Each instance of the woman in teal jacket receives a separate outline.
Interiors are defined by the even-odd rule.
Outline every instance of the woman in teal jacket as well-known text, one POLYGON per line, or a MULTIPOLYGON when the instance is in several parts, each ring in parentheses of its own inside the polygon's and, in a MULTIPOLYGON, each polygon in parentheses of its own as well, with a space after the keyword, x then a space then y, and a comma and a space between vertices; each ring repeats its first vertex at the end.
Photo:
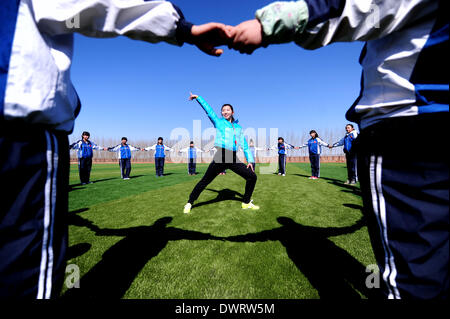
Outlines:
POLYGON ((252 203, 251 198, 257 179, 252 163, 254 163, 254 159, 243 133, 243 129, 233 117, 234 111, 232 105, 228 104, 224 104, 221 109, 222 118, 218 117, 209 104, 200 96, 190 94, 189 100, 196 99, 205 111, 216 129, 215 147, 217 151, 204 176, 194 188, 190 195, 188 202, 184 208, 184 213, 189 213, 195 200, 196 200, 207 185, 211 183, 218 174, 226 169, 231 170, 246 180, 245 193, 243 199, 242 208, 256 210, 260 208, 252 203), (248 163, 247 166, 238 159, 237 154, 240 146, 243 150, 248 163))

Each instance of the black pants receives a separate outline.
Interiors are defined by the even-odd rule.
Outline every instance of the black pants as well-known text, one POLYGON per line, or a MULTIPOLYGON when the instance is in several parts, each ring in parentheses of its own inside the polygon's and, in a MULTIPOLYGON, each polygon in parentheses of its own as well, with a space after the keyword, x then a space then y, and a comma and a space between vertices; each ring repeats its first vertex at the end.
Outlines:
POLYGON ((278 173, 281 174, 285 174, 286 170, 286 155, 284 154, 279 154, 279 158, 278 165, 279 168, 278 173))
POLYGON ((320 175, 320 154, 316 154, 310 153, 309 156, 310 161, 311 165, 311 175, 314 177, 319 177, 320 175))
POLYGON ((235 152, 230 151, 216 147, 218 150, 215 155, 214 159, 209 166, 204 176, 194 188, 190 195, 188 202, 192 204, 197 200, 203 190, 214 180, 217 175, 227 169, 231 170, 246 180, 245 193, 243 199, 243 203, 249 203, 256 184, 257 178, 256 174, 238 159, 235 152))
POLYGON ((89 183, 90 179, 90 175, 92 166, 92 158, 79 158, 79 172, 80 182, 83 183, 89 183))
POLYGON ((355 181, 356 183, 356 177, 357 157, 355 151, 345 152, 347 169, 348 179, 350 181, 355 181))
POLYGON ((69 175, 69 156, 68 139, 66 133, 56 133, 39 128, 10 126, 0 122, 0 186, 2 190, 0 210, 0 298, 10 297, 17 298, 48 298, 57 297, 61 289, 65 273, 67 242, 68 181, 69 175))
POLYGON ((123 159, 119 159, 119 164, 121 171, 121 178, 129 178, 131 170, 131 159, 129 158, 125 158, 123 159))
POLYGON ((194 158, 189 158, 188 169, 188 173, 191 174, 196 174, 196 159, 194 158))
POLYGON ((448 113, 440 113, 385 120, 362 131, 356 141, 356 151, 358 155, 358 177, 360 182, 368 228, 381 276, 385 284, 384 291, 388 298, 449 298, 449 293, 449 156, 447 151, 443 149, 439 138, 447 135, 448 113), (432 128, 429 135, 424 133, 424 128, 432 128), (391 132, 395 132, 394 139, 391 132))
POLYGON ((156 176, 163 176, 164 172, 164 166, 165 158, 163 157, 155 157, 155 166, 156 176))

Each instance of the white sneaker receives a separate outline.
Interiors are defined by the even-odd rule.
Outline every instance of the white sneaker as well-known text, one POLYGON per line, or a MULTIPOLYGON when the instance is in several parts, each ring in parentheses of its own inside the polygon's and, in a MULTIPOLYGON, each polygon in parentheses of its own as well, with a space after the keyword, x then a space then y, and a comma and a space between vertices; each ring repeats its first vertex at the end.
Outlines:
POLYGON ((184 211, 182 211, 186 214, 190 213, 192 206, 192 204, 191 203, 187 203, 184 207, 184 211))
POLYGON ((130 178, 124 178, 124 180, 130 180, 130 178))
POLYGON ((278 175, 281 175, 281 173, 278 173, 278 175))
POLYGON ((287 176, 284 174, 282 174, 282 176, 287 176))

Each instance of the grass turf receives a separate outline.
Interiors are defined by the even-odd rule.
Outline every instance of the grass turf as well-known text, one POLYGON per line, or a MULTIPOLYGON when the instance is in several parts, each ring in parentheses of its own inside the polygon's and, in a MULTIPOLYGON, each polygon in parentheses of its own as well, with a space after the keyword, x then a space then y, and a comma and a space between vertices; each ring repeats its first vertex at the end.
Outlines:
POLYGON ((188 176, 186 164, 165 164, 165 177, 156 178, 152 164, 133 164, 131 180, 121 180, 118 165, 106 164, 94 164, 91 175, 92 184, 80 185, 76 165, 71 165, 69 201, 69 264, 78 265, 81 274, 80 289, 68 289, 64 286, 62 294, 66 297, 173 298, 324 298, 368 297, 372 292, 365 288, 366 266, 375 262, 366 227, 361 213, 362 203, 358 187, 345 185, 346 169, 344 164, 321 164, 321 180, 309 180, 309 163, 288 163, 286 177, 273 174, 259 174, 253 198, 255 203, 262 208, 258 211, 242 211, 240 202, 244 189, 245 181, 230 171, 224 176, 218 176, 201 195, 188 216, 181 212, 190 192, 206 170, 207 164, 197 164, 198 176, 188 176))

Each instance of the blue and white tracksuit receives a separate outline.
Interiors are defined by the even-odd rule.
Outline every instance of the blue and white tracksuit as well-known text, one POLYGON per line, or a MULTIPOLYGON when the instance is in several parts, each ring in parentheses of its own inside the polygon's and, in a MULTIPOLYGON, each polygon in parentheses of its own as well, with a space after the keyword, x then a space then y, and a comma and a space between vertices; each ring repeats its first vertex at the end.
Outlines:
POLYGON ((337 42, 365 41, 359 60, 362 70, 360 94, 346 114, 348 120, 359 124, 360 134, 355 145, 358 158, 358 173, 371 239, 384 285, 383 290, 388 298, 448 298, 450 282, 449 265, 449 181, 448 151, 438 152, 431 155, 425 150, 418 150, 416 145, 426 145, 427 149, 439 149, 438 139, 423 133, 423 127, 432 127, 434 136, 446 135, 445 128, 448 124, 449 100, 449 76, 444 70, 449 54, 448 45, 449 41, 448 0, 393 0, 375 1, 353 0, 302 0, 294 2, 277 2, 257 11, 257 17, 263 26, 263 38, 269 37, 272 31, 285 37, 280 43, 293 41, 307 49, 315 49, 337 42), (307 14, 307 21, 303 26, 295 18, 307 14), (270 16, 270 20, 265 21, 263 16, 270 16), (280 23, 286 19, 289 23, 280 23))
POLYGON ((86 143, 84 140, 80 140, 70 145, 70 149, 77 150, 77 154, 78 160, 80 182, 83 184, 90 183, 90 174, 92 166, 93 150, 99 150, 104 148, 100 147, 94 143, 88 140, 86 143))
POLYGON ((181 11, 166 1, 58 0, 47 1, 39 0, 2 0, 0 7, 0 130, 0 163, 11 163, 1 168, 21 172, 21 188, 14 188, 9 185, 19 183, 18 179, 11 180, 11 174, 0 169, 0 184, 5 198, 10 198, 12 203, 3 203, 0 215, 19 222, 0 222, 0 234, 10 234, 0 242, 0 296, 42 298, 58 297, 65 273, 67 226, 64 219, 67 211, 67 193, 69 162, 67 149, 68 143, 67 134, 73 131, 74 121, 79 112, 81 104, 70 78, 73 50, 73 33, 79 33, 90 37, 107 38, 123 35, 133 39, 154 43, 163 41, 180 46, 189 37, 191 24, 185 21, 181 11), (30 161, 35 164, 30 170, 30 161))
POLYGON ((182 153, 186 152, 188 157, 188 174, 192 175, 195 174, 196 174, 196 164, 197 154, 198 152, 202 153, 203 152, 201 149, 194 147, 189 147, 182 149, 178 152, 182 152, 182 153))
POLYGON ((279 143, 278 142, 276 146, 269 148, 272 149, 277 149, 278 153, 278 174, 284 175, 286 172, 287 150, 292 149, 294 149, 294 146, 288 143, 282 142, 284 143, 279 143))
POLYGON ((132 151, 138 151, 141 149, 127 144, 123 145, 124 144, 120 144, 114 147, 108 148, 108 151, 113 152, 117 152, 118 155, 119 165, 121 173, 121 178, 127 178, 127 180, 130 176, 131 170, 131 163, 132 151))
POLYGON ((348 180, 350 182, 356 182, 357 176, 356 172, 356 168, 357 162, 356 153, 352 147, 358 135, 357 130, 352 130, 351 132, 347 133, 342 139, 337 142, 333 144, 333 147, 342 146, 346 157, 348 180))
POLYGON ((322 146, 328 147, 328 144, 324 142, 318 137, 317 138, 313 138, 309 139, 307 143, 306 143, 299 147, 308 147, 309 155, 309 157, 311 165, 312 177, 320 177, 320 156, 322 152, 322 146))
POLYGON ((165 155, 165 151, 169 151, 173 150, 169 147, 163 144, 155 144, 152 146, 146 147, 145 150, 147 151, 154 150, 155 152, 154 156, 155 160, 155 166, 156 176, 159 177, 164 176, 164 169, 165 155))

